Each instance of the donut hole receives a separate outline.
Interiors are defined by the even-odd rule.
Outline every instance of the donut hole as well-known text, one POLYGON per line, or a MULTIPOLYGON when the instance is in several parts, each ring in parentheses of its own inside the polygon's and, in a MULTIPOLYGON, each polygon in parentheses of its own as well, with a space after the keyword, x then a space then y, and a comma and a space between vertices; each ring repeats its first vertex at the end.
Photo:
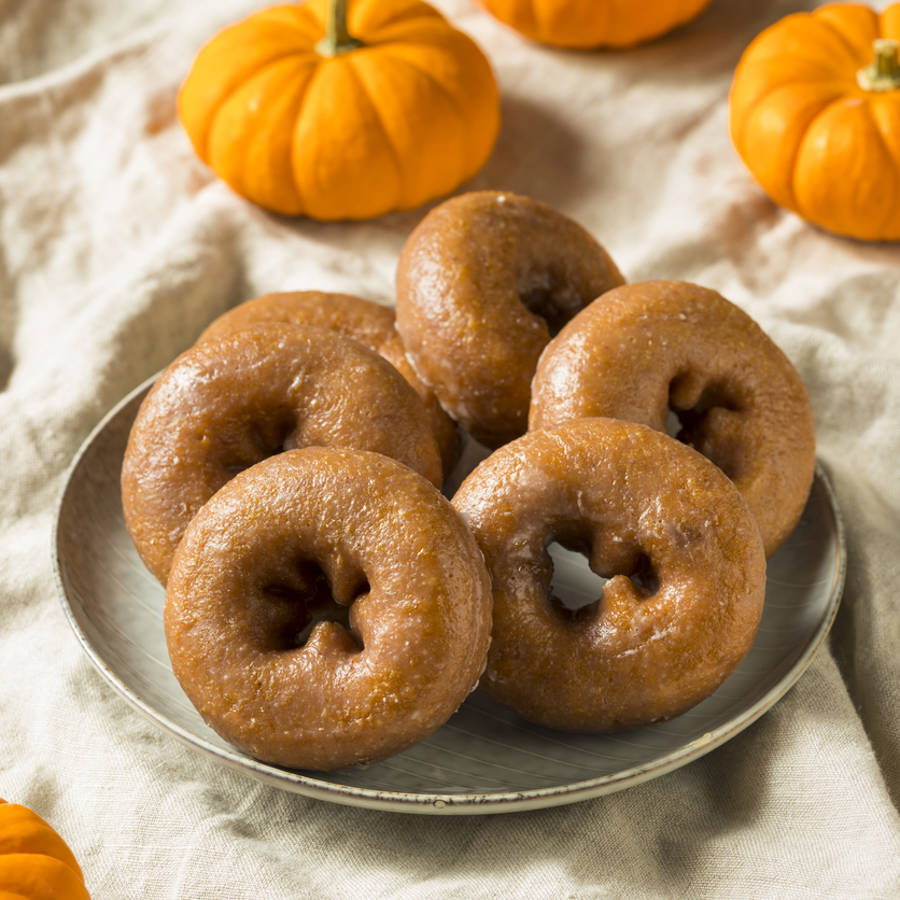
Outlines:
POLYGON ((585 549, 571 549, 572 542, 568 541, 570 549, 555 540, 546 548, 552 565, 549 593, 549 599, 554 608, 566 616, 571 617, 580 612, 586 613, 599 604, 607 579, 591 570, 585 549))
POLYGON ((551 268, 531 268, 520 274, 516 281, 516 292, 523 306, 533 315, 538 317, 544 321, 551 337, 556 336, 569 320, 585 305, 583 299, 561 274, 556 272, 551 268))
POLYGON ((630 579, 639 598, 646 599, 657 593, 660 583, 658 574, 649 556, 641 551, 635 551, 624 565, 622 560, 616 560, 609 570, 601 574, 594 570, 589 561, 587 543, 566 540, 565 544, 554 541, 546 548, 552 564, 549 592, 549 601, 556 611, 567 619, 573 620, 592 615, 600 603, 607 583, 614 577, 624 576, 630 579))
POLYGON ((270 457, 293 447, 291 439, 296 428, 296 413, 292 410, 284 407, 270 410, 264 414, 254 416, 242 427, 229 434, 218 435, 221 446, 219 454, 224 469, 229 475, 233 476, 270 457))
POLYGON ((656 594, 660 586, 659 576, 649 556, 643 553, 639 553, 633 570, 627 574, 639 595, 643 598, 648 598, 656 594))
MULTIPOLYGON (((352 626, 350 615, 353 601, 345 604, 335 601, 328 576, 316 561, 300 560, 290 574, 265 583, 259 593, 257 608, 250 611, 250 617, 264 636, 265 649, 272 651, 285 651, 298 649, 306 644, 316 626, 322 622, 332 622, 344 629, 357 651, 363 650, 363 642, 352 626)), ((352 593, 355 598, 369 592, 369 584, 361 573, 354 580, 352 593)))
POLYGON ((669 390, 669 402, 666 420, 666 431, 674 438, 706 455, 732 480, 739 476, 738 458, 730 446, 713 434, 716 421, 735 413, 741 412, 743 405, 738 399, 735 391, 724 382, 714 381, 701 386, 695 375, 685 374, 672 379, 669 390))

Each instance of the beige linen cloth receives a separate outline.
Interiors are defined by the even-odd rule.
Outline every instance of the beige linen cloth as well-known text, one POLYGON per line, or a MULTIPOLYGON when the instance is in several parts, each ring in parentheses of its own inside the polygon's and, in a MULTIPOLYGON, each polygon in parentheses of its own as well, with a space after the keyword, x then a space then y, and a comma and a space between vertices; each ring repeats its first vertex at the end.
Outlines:
POLYGON ((0 796, 32 807, 61 830, 80 859, 95 900, 194 898, 460 897, 900 897, 900 476, 900 248, 859 243, 827 235, 772 205, 745 172, 728 138, 727 91, 740 52, 759 30, 805 2, 719 0, 694 24, 654 44, 624 53, 565 53, 528 44, 465 0, 443 0, 437 4, 489 52, 503 90, 503 129, 491 161, 469 187, 510 189, 550 201, 603 240, 630 280, 665 277, 693 280, 719 290, 754 316, 790 356, 809 387, 817 419, 819 454, 833 477, 847 525, 849 570, 843 603, 830 640, 795 688, 762 719, 718 750, 681 770, 618 794, 551 810, 476 818, 433 818, 345 808, 279 791, 209 761, 133 709, 92 669, 65 620, 52 578, 49 545, 53 508, 67 464, 92 427, 121 397, 187 347, 214 316, 244 299, 275 289, 342 289, 391 304, 396 254, 424 210, 359 224, 323 224, 275 218, 236 197, 195 159, 174 115, 175 91, 197 49, 215 30, 255 8, 249 0, 190 3, 166 0, 0 0, 0 796))

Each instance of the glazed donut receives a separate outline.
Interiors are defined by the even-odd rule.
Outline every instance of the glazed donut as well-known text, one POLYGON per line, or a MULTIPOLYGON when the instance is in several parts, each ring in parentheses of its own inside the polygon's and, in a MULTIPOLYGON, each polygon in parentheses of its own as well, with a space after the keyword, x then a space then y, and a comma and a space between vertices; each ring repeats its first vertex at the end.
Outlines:
POLYGON ((543 347, 565 322, 602 293, 624 281, 605 249, 575 222, 541 202, 506 192, 482 191, 455 197, 434 208, 413 231, 401 252, 397 272, 397 327, 412 363, 422 380, 433 388, 445 410, 480 442, 494 448, 520 435, 526 428, 532 375, 543 347))
POLYGON ((684 282, 652 281, 623 286, 605 294, 571 321, 546 348, 535 375, 529 425, 533 429, 547 428, 582 416, 606 416, 636 422, 664 431, 670 407, 680 421, 679 437, 716 463, 743 493, 760 527, 767 555, 771 555, 793 530, 804 508, 812 482, 815 462, 814 420, 808 395, 799 375, 785 355, 747 314, 712 290, 684 282))
POLYGON ((460 444, 457 426, 442 409, 435 395, 418 377, 406 357, 404 347, 396 330, 394 311, 384 306, 352 295, 314 291, 299 291, 268 294, 243 303, 214 320, 200 336, 197 343, 260 323, 272 322, 301 326, 319 326, 356 340, 388 360, 416 390, 426 407, 441 456, 444 475, 449 474, 458 459, 460 444))
POLYGON ((357 343, 322 329, 271 324, 258 326, 197 345, 177 358, 163 373, 143 402, 130 432, 120 479, 126 526, 145 565, 164 584, 174 551, 191 517, 231 476, 280 450, 315 445, 371 450, 394 457, 440 485, 440 460, 424 408, 410 385, 381 357, 357 343))
POLYGON ((394 460, 366 451, 308 448, 278 454, 237 475, 197 513, 177 550, 167 587, 164 620, 168 648, 175 676, 206 722, 227 740, 257 758, 286 767, 326 770, 381 759, 422 739, 447 720, 473 688, 484 667, 490 632, 491 587, 481 554, 461 518, 429 482, 394 460))
POLYGON ((678 441, 643 426, 610 419, 581 419, 552 430, 531 432, 493 453, 466 478, 453 500, 481 546, 493 581, 494 604, 492 642, 481 688, 534 723, 569 731, 604 732, 643 725, 676 716, 712 693, 750 649, 764 602, 766 566, 760 535, 742 495, 715 465, 678 441), (553 541, 587 553, 592 571, 608 579, 598 602, 572 613, 550 596, 553 566, 546 548, 553 541))

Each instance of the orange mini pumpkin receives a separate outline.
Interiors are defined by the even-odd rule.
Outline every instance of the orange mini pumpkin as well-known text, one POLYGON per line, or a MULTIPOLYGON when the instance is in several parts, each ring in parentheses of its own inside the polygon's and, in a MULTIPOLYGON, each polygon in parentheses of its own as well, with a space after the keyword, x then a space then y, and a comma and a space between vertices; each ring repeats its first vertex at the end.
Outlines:
POLYGON ((900 241, 900 65, 897 41, 900 37, 900 2, 880 13, 859 4, 828 5, 813 12, 791 14, 761 33, 749 46, 736 69, 730 100, 731 134, 741 158, 772 199, 811 222, 836 233, 868 240, 900 241))
POLYGON ((48 823, 30 809, 17 804, 10 804, 0 798, 0 897, 28 898, 28 900, 90 900, 80 868, 67 844, 48 823))
POLYGON ((482 5, 499 20, 535 41, 565 48, 626 47, 651 40, 694 19, 712 0, 647 0, 637 3, 632 0, 478 0, 482 5))
POLYGON ((421 0, 349 0, 325 0, 267 8, 222 31, 200 51, 179 93, 179 116, 198 156, 238 193, 271 211, 326 220, 371 218, 392 210, 412 208, 449 192, 480 169, 491 152, 499 127, 499 94, 490 64, 474 42, 421 0))

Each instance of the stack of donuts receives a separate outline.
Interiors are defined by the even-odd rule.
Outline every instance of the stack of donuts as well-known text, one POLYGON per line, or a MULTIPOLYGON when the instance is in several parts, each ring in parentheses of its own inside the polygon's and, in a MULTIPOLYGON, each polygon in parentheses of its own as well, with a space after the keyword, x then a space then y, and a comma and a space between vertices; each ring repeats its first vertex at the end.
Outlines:
POLYGON ((451 199, 432 210, 409 237, 398 262, 396 312, 354 296, 310 291, 265 295, 223 315, 161 375, 141 406, 130 435, 121 477, 126 525, 146 566, 166 587, 165 630, 173 671, 206 723, 255 758, 288 767, 326 770, 383 759, 434 732, 477 685, 530 721, 565 730, 602 733, 675 717, 713 692, 750 649, 763 609, 766 560, 791 533, 803 509, 814 476, 814 427, 808 395, 789 360, 745 313, 713 291, 680 281, 626 283, 606 250, 580 226, 544 204, 505 192, 476 192, 451 199), (551 594, 553 542, 585 554, 593 571, 606 579, 598 602, 572 611, 551 594), (439 491, 459 459, 461 441, 474 439, 493 451, 463 481, 450 502, 439 491))

